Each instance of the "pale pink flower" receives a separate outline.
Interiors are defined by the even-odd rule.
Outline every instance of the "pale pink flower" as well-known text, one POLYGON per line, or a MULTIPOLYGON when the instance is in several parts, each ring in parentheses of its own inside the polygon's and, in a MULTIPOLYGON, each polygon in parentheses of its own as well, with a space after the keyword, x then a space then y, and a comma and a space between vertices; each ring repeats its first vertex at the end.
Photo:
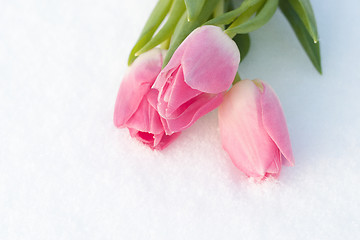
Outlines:
POLYGON ((235 165, 248 176, 259 180, 269 176, 277 178, 281 170, 282 164, 294 165, 293 155, 289 136, 283 111, 278 98, 272 88, 267 84, 259 80, 242 80, 233 86, 231 90, 226 95, 223 102, 219 108, 219 124, 222 144, 224 149, 229 155, 235 165))
POLYGON ((197 119, 216 108, 221 104, 225 91, 229 89, 235 77, 240 59, 240 54, 234 41, 223 32, 221 28, 214 26, 203 26, 194 30, 183 42, 174 53, 170 61, 161 72, 154 83, 153 88, 159 91, 157 109, 162 118, 166 134, 178 132, 192 125, 197 119))
POLYGON ((124 128, 124 127, 128 128, 131 136, 137 139, 150 147, 150 148, 160 150, 165 147, 180 134, 166 135, 164 129, 161 119, 156 108, 157 91, 150 88, 152 86, 158 74, 160 73, 163 60, 164 51, 159 49, 153 49, 139 56, 133 63, 124 77, 119 90, 116 101, 114 115, 114 123, 116 127, 124 128))

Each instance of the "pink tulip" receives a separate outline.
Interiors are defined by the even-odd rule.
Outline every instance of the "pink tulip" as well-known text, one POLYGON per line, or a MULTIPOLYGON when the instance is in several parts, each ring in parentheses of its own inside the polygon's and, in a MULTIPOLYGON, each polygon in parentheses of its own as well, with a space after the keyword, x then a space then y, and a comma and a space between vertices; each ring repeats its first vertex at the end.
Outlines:
POLYGON ((150 148, 160 150, 165 147, 180 134, 166 135, 162 123, 161 118, 156 109, 157 91, 150 89, 160 71, 163 61, 164 50, 154 49, 139 56, 130 67, 121 84, 116 101, 114 115, 114 125, 121 128, 127 127, 131 136, 137 139, 150 147, 150 148))
POLYGON ((267 84, 259 80, 242 80, 234 86, 226 95, 219 109, 219 124, 222 143, 223 147, 230 157, 235 165, 248 176, 259 180, 271 176, 277 178, 280 172, 282 164, 294 165, 293 155, 285 118, 279 100, 271 87, 267 84))
POLYGON ((234 41, 221 30, 221 28, 214 26, 203 26, 193 31, 183 42, 174 53, 170 61, 160 73, 155 82, 153 88, 159 91, 157 108, 159 113, 163 118, 163 123, 167 134, 178 132, 192 125, 197 119, 216 108, 221 104, 225 91, 229 89, 235 77, 240 59, 240 54, 234 41))

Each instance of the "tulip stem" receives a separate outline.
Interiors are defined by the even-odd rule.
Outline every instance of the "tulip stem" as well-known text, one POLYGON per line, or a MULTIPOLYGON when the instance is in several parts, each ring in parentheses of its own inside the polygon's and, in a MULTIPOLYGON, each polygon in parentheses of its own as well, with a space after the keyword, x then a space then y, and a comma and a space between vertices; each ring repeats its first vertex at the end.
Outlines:
POLYGON ((167 50, 169 48, 170 42, 170 38, 167 39, 160 44, 160 48, 163 49, 167 50))
POLYGON ((227 34, 232 40, 236 35, 236 33, 229 32, 225 30, 224 33, 227 34))
POLYGON ((232 84, 233 85, 234 85, 238 82, 242 80, 241 79, 239 73, 237 72, 235 76, 235 78, 232 84))
MULTIPOLYGON (((214 19, 215 18, 223 14, 224 14, 224 0, 220 0, 215 8, 213 15, 214 19)), ((217 26, 221 27, 224 31, 224 26, 225 28, 224 24, 220 24, 217 26)))

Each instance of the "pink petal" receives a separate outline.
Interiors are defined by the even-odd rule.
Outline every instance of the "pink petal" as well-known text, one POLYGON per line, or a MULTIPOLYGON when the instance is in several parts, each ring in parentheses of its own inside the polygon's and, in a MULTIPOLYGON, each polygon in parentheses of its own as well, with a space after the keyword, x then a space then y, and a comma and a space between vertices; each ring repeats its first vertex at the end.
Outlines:
POLYGON ((168 78, 171 77, 172 74, 178 70, 179 66, 172 68, 166 71, 168 64, 158 75, 152 87, 152 89, 155 89, 160 92, 163 91, 164 91, 164 86, 165 88, 168 81, 168 78))
MULTIPOLYGON (((168 63, 158 76, 152 87, 155 90, 159 91, 158 98, 157 108, 167 134, 183 130, 193 124, 197 119, 219 106, 223 98, 223 94, 231 85, 236 73, 240 59, 240 54, 236 45, 227 35, 222 32, 221 28, 213 26, 203 26, 193 31, 183 42, 178 48, 168 63)), ((156 103, 152 96, 149 102, 153 105, 156 103)))
POLYGON ((133 63, 129 68, 120 86, 115 105, 114 118, 114 122, 115 126, 119 127, 123 127, 126 122, 134 113, 142 100, 143 96, 149 91, 157 76, 161 70, 162 62, 162 58, 165 50, 156 49, 156 48, 139 56, 133 63))
POLYGON ((157 108, 158 100, 158 91, 155 89, 150 89, 150 91, 148 92, 146 96, 149 104, 155 109, 157 108))
POLYGON ((163 133, 163 129, 159 114, 157 112, 148 102, 146 98, 143 98, 137 110, 126 123, 126 127, 136 129, 139 131, 143 132, 147 132, 153 134, 158 134, 163 133))
MULTIPOLYGON (((294 159, 290 140, 285 118, 280 102, 277 96, 271 87, 267 83, 262 82, 264 89, 261 99, 263 122, 264 127, 269 135, 275 143, 280 150, 282 155, 288 162, 292 167, 294 164, 294 159)), ((287 162, 283 161, 284 165, 287 162)))
POLYGON ((271 172, 275 172, 279 168, 280 158, 279 151, 276 145, 268 135, 263 125, 261 106, 261 95, 260 91, 252 81, 248 80, 242 80, 234 86, 225 96, 224 100, 219 109, 219 125, 223 147, 228 153, 235 165, 246 174, 257 179, 262 179, 270 168, 271 172))
POLYGON ((185 40, 187 44, 181 60, 181 64, 183 68, 184 76, 186 83, 192 88, 204 92, 216 94, 228 90, 232 83, 236 74, 240 60, 240 54, 234 41, 222 31, 219 27, 208 25, 194 30, 185 40))
POLYGON ((163 87, 164 87, 168 78, 170 78, 173 73, 177 71, 181 63, 181 60, 187 45, 187 41, 183 41, 176 50, 166 66, 162 69, 155 82, 152 87, 152 88, 156 89, 160 92, 163 91, 163 87))
POLYGON ((156 143, 160 142, 161 139, 164 134, 164 133, 157 134, 155 135, 147 132, 143 132, 136 129, 130 128, 128 128, 129 132, 131 136, 144 144, 149 146, 151 149, 155 149, 156 145, 156 143))
POLYGON ((204 93, 188 101, 178 108, 176 112, 173 112, 173 119, 169 118, 167 119, 161 119, 163 123, 166 134, 171 134, 175 132, 179 132, 185 129, 193 124, 197 120, 204 115, 218 107, 221 103, 223 99, 223 94, 210 94, 204 93))
MULTIPOLYGON (((167 101, 166 106, 166 111, 162 113, 163 117, 168 119, 169 118, 173 118, 177 116, 172 116, 175 111, 177 111, 180 106, 197 96, 203 93, 199 91, 191 88, 185 83, 183 74, 181 65, 178 69, 178 71, 174 72, 176 74, 172 83, 171 88, 166 91, 165 96, 166 94, 170 95, 166 98, 164 95, 164 100, 167 101)), ((161 109, 163 108, 158 108, 161 109)))
POLYGON ((166 136, 164 132, 157 134, 153 134, 146 132, 142 132, 132 128, 128 128, 131 137, 135 138, 139 141, 146 145, 147 145, 153 150, 161 150, 165 148, 166 147, 177 138, 180 134, 181 133, 175 133, 171 135, 167 135, 166 136))
MULTIPOLYGON (((137 110, 126 123, 125 126, 129 129, 130 135, 143 143, 147 145, 154 150, 161 150, 167 146, 178 137, 181 133, 176 133, 170 136, 166 135, 159 115, 155 108, 148 102, 148 98, 143 98, 137 110)), ((149 97, 149 94, 146 96, 149 97)))
POLYGON ((157 150, 161 150, 165 148, 166 147, 178 137, 181 133, 179 132, 180 133, 175 133, 171 135, 162 134, 161 136, 155 135, 155 140, 153 149, 157 150))

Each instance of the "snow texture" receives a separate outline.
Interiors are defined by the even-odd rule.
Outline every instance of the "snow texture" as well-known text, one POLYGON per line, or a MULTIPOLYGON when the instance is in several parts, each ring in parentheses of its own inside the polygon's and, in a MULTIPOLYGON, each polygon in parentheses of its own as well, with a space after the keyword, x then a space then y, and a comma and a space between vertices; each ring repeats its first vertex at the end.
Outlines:
POLYGON ((129 1, 119 0, 72 0, 56 1, 34 0, 0 0, 0 240, 37 239, 260 239, 354 239, 360 236, 360 190, 359 186, 360 152, 360 75, 359 46, 360 34, 356 20, 360 11, 360 3, 355 0, 343 4, 336 1, 312 1, 319 28, 324 74, 320 76, 312 66, 283 15, 278 11, 267 25, 251 34, 252 44, 249 54, 239 68, 241 78, 259 78, 268 82, 278 94, 286 116, 295 157, 295 168, 284 167, 279 180, 269 180, 260 184, 248 179, 235 168, 221 146, 217 121, 217 111, 208 114, 187 130, 164 152, 154 152, 130 137, 126 129, 116 129, 111 121, 118 87, 126 69, 127 57, 156 1, 140 0, 129 1))

